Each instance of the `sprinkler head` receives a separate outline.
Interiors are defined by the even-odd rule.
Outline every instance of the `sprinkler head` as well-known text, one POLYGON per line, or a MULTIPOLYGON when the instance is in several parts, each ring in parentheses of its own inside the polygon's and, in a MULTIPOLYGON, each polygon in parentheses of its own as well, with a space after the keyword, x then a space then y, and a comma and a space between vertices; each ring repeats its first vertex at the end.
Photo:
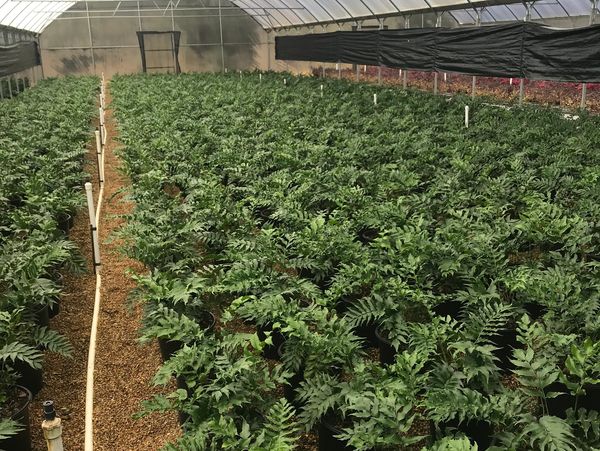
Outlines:
POLYGON ((55 410, 53 401, 49 400, 42 402, 43 407, 44 419, 49 421, 53 421, 56 417, 56 412, 55 410))

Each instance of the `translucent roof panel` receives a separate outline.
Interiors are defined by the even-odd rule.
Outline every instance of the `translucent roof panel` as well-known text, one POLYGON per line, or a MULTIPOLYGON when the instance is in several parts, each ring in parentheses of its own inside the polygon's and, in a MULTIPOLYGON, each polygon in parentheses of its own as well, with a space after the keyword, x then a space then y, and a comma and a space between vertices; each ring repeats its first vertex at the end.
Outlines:
MULTIPOLYGON (((591 12, 591 5, 589 1, 581 0, 539 0, 532 5, 530 12, 532 20, 550 18, 582 16, 588 16, 591 12)), ((523 4, 515 3, 514 4, 498 5, 490 6, 483 9, 481 13, 481 23, 502 22, 506 22, 518 20, 524 20, 527 14, 526 8, 523 4)), ((471 25, 476 23, 476 13, 472 11, 464 10, 450 12, 460 25, 471 25)))
POLYGON ((0 0, 0 25, 4 25, 20 29, 39 33, 53 20, 69 8, 74 5, 74 2, 62 1, 31 1, 9 0, 0 0))
MULTIPOLYGON (((314 25, 325 22, 332 23, 356 19, 365 19, 378 16, 382 17, 413 12, 425 12, 429 9, 442 10, 449 10, 460 25, 476 24, 476 14, 473 9, 491 3, 487 0, 232 0, 232 2, 254 16, 257 21, 267 29, 301 25, 314 25)), ((530 11, 531 19, 588 15, 591 9, 589 0, 537 0, 530 11)), ((481 12, 481 23, 505 22, 525 19, 526 10, 523 4, 510 0, 504 3, 500 0, 496 5, 484 7, 481 12)))

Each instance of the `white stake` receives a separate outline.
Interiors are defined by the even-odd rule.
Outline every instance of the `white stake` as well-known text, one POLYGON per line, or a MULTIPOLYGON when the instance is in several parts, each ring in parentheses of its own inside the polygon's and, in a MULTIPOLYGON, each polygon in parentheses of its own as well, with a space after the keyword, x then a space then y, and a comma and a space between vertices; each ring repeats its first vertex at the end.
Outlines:
POLYGON ((262 73, 259 73, 259 82, 262 82, 262 73))
POLYGON ((224 70, 225 73, 228 73, 228 69, 226 67, 224 70))
POLYGON ((100 186, 104 181, 104 178, 102 160, 102 147, 100 133, 97 129, 95 133, 97 152, 97 160, 98 168, 99 182, 100 186))
POLYGON ((513 85, 513 78, 511 77, 509 81, 511 86, 513 85))
POLYGON ((403 77, 402 76, 402 69, 399 69, 399 78, 403 77))
POLYGON ((287 80, 285 77, 284 79, 283 82, 284 80, 284 85, 287 85, 287 80))
POLYGON ((323 91, 324 87, 322 83, 320 86, 320 94, 322 98, 323 96, 323 91))
POLYGON ((364 65, 364 70, 362 71, 366 73, 367 69, 367 65, 364 65))
POLYGON ((465 127, 468 128, 469 126, 469 105, 465 106, 465 127))
POLYGON ((373 96, 373 99, 374 105, 377 105, 377 96, 376 92, 373 96))
POLYGON ((92 184, 86 181, 85 186, 88 207, 90 222, 90 227, 92 235, 93 247, 93 256, 94 272, 97 273, 100 266, 100 254, 98 238, 98 232, 96 220, 96 216, 94 208, 94 203, 93 199, 92 184))
POLYGON ((447 80, 447 73, 444 72, 443 77, 445 83, 447 80))

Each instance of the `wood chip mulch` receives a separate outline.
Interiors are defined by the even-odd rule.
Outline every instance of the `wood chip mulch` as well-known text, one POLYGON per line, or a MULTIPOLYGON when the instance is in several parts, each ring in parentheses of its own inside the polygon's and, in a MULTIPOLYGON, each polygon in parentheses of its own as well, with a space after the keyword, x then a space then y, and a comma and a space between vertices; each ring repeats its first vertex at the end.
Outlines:
MULTIPOLYGON (((119 169, 121 163, 114 153, 117 144, 114 134, 115 126, 111 110, 106 110, 108 137, 105 152, 105 185, 103 213, 100 224, 101 253, 103 262, 102 275, 101 310, 99 322, 95 380, 95 402, 94 413, 95 451, 149 451, 159 449, 167 443, 172 442, 181 434, 176 413, 155 414, 136 421, 132 416, 140 410, 140 402, 161 391, 151 387, 151 380, 162 363, 157 343, 145 346, 140 345, 137 340, 141 317, 140 308, 131 310, 127 301, 128 293, 135 285, 126 273, 130 269, 140 272, 144 269, 140 263, 126 258, 118 249, 119 241, 114 239, 113 233, 120 228, 124 220, 121 215, 129 213, 134 206, 125 200, 122 191, 130 182, 119 169)), ((107 104, 111 100, 109 88, 107 90, 107 104)))

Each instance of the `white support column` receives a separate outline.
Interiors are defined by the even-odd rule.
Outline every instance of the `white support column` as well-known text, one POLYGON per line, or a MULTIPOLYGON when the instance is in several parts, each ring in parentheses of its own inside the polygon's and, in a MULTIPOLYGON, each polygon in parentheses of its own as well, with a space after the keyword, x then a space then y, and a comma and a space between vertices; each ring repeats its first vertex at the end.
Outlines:
POLYGON ((92 240, 93 259, 94 273, 98 272, 101 265, 100 251, 99 247, 98 234, 96 215, 94 207, 92 184, 89 182, 85 182, 85 188, 88 208, 90 228, 92 240))
POLYGON ((587 83, 583 82, 581 86, 581 98, 580 107, 583 111, 586 107, 587 87, 587 83))

